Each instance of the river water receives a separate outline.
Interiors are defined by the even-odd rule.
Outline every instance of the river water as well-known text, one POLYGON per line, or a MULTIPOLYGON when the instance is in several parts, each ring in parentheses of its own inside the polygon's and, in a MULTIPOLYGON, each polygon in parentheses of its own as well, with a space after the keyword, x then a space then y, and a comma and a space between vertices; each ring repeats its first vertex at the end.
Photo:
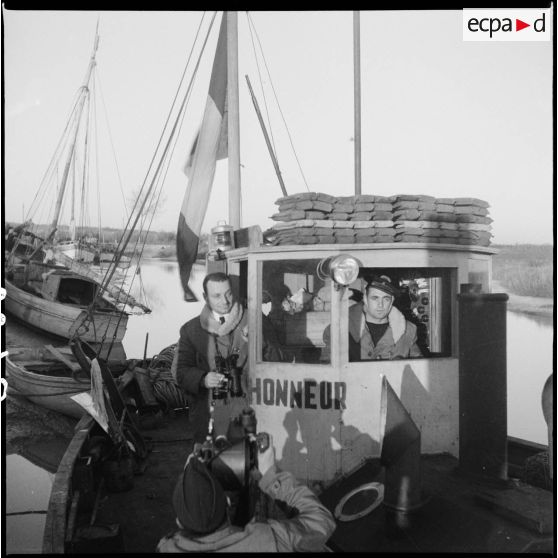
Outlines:
MULTIPOLYGON (((547 440, 546 425, 543 418, 540 400, 543 385, 552 370, 553 326, 551 318, 508 312, 507 319, 508 409, 508 435, 544 444, 547 440)), ((177 342, 180 326, 186 321, 199 313, 203 305, 201 296, 204 266, 194 266, 190 284, 192 289, 200 298, 199 302, 187 303, 183 300, 176 261, 149 260, 141 265, 141 283, 153 313, 147 315, 130 317, 127 331, 123 344, 129 358, 141 358, 145 352, 147 334, 147 357, 153 356, 169 345, 177 342)), ((54 475, 35 465, 20 455, 13 454, 6 457, 6 548, 8 553, 39 553, 41 549, 46 509, 54 475)), ((139 288, 139 281, 136 276, 134 288, 139 288)))

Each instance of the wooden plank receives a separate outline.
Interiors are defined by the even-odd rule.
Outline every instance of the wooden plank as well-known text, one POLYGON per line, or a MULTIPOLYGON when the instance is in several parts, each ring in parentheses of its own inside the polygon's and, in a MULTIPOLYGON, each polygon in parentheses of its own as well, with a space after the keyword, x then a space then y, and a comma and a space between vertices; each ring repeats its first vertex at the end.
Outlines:
POLYGON ((81 366, 76 362, 72 362, 69 358, 64 355, 56 348, 51 345, 45 345, 45 347, 52 355, 56 357, 56 359, 63 363, 74 372, 81 371, 81 366))
POLYGON ((543 535, 552 533, 554 528, 553 515, 553 492, 525 484, 519 482, 513 490, 490 491, 486 490, 474 496, 477 501, 497 514, 507 518, 531 530, 543 535))
POLYGON ((72 498, 67 526, 65 538, 65 542, 70 544, 74 533, 77 514, 80 494, 79 490, 76 490, 73 495, 72 498))

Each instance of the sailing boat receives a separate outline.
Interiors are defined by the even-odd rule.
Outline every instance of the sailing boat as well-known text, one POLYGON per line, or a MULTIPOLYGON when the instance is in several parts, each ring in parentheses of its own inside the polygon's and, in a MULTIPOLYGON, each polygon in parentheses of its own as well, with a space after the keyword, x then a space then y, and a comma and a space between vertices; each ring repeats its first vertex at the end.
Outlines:
MULTIPOLYGON (((104 273, 88 264, 80 254, 86 253, 86 248, 76 238, 76 225, 74 209, 76 203, 75 186, 80 183, 84 195, 87 189, 90 144, 94 142, 91 137, 91 93, 99 39, 97 26, 93 48, 83 83, 79 89, 68 120, 36 198, 38 206, 45 207, 41 197, 51 193, 45 190, 57 177, 58 166, 62 165, 62 174, 56 184, 57 192, 51 223, 46 228, 39 226, 34 228, 30 219, 9 233, 7 241, 8 254, 5 270, 7 296, 5 310, 30 325, 68 340, 79 333, 82 340, 92 343, 119 342, 124 336, 129 314, 150 312, 149 308, 132 297, 124 284, 113 281, 114 271, 104 273), (70 240, 58 243, 61 215, 71 182, 71 197, 70 240), (77 148, 83 144, 83 153, 77 148)), ((114 253, 113 269, 127 256, 114 253)), ((83 197, 82 206, 87 202, 83 197)))

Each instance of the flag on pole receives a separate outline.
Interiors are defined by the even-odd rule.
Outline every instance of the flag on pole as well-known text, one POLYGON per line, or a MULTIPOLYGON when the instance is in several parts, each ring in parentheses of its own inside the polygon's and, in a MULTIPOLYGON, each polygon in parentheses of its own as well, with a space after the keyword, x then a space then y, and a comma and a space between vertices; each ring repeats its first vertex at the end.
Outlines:
POLYGON ((206 213, 214 177, 217 160, 227 157, 226 103, 227 81, 227 29, 226 16, 223 14, 212 72, 208 96, 201 126, 192 146, 184 171, 189 179, 179 218, 177 233, 177 255, 180 276, 185 301, 197 301, 196 297, 188 285, 191 270, 197 256, 200 231, 206 213))

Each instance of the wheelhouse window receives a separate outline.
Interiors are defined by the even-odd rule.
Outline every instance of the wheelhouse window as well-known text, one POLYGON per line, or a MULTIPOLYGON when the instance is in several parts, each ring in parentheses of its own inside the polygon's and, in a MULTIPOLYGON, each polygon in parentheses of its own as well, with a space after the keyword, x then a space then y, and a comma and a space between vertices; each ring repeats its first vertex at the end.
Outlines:
POLYGON ((360 267, 359 278, 351 287, 349 315, 349 361, 444 357, 451 355, 451 283, 452 270, 440 268, 370 268, 360 267), (393 298, 390 297, 390 284, 393 288, 393 298), (372 287, 367 292, 366 285, 372 287))
POLYGON ((261 281, 262 303, 261 329, 262 347, 259 357, 262 361, 326 364, 330 362, 331 287, 330 281, 320 279, 316 272, 319 260, 290 260, 266 261, 262 263, 261 281))

